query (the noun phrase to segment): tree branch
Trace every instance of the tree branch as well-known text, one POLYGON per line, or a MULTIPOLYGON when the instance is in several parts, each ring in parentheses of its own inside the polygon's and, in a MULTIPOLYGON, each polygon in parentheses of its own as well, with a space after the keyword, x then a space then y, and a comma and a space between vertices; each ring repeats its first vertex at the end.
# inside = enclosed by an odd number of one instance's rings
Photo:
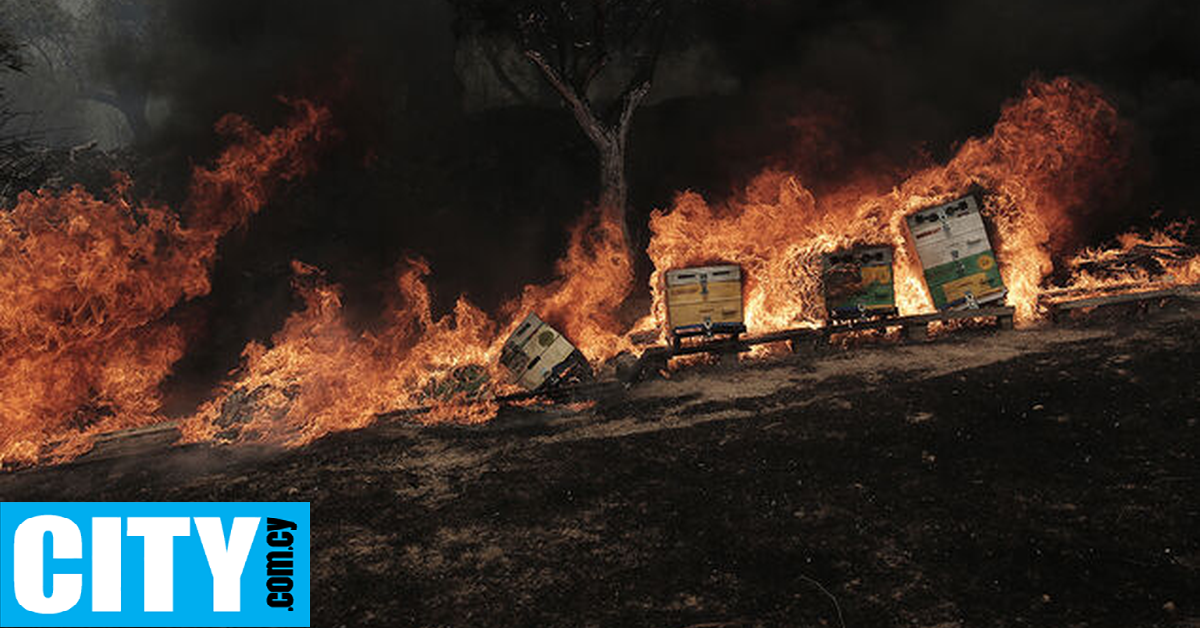
POLYGON ((651 81, 646 80, 635 85, 632 89, 627 91, 621 102, 622 104, 617 130, 619 141, 623 143, 626 139, 630 128, 633 115, 636 110, 648 93, 651 87, 651 81))
POLYGON ((591 84, 608 63, 608 53, 602 50, 593 60, 579 82, 579 89, 581 93, 586 94, 591 84))
POLYGON ((584 95, 579 94, 566 83, 537 50, 526 50, 524 54, 536 65, 550 84, 558 93, 568 106, 587 135, 598 147, 606 144, 610 141, 600 120, 596 117, 584 95))

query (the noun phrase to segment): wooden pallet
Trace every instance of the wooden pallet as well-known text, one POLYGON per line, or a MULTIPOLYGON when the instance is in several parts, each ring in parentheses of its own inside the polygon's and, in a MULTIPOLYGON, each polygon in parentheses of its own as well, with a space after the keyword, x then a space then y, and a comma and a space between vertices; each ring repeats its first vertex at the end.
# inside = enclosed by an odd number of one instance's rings
POLYGON ((1188 285, 1159 290, 1111 295, 1102 295, 1079 299, 1059 301, 1048 304, 1052 318, 1056 320, 1061 317, 1075 312, 1116 305, 1141 303, 1159 300, 1172 299, 1200 300, 1200 286, 1188 285))
MULTIPOLYGON (((805 352, 825 347, 833 335, 872 329, 903 328, 906 340, 923 341, 928 338, 928 325, 934 322, 968 319, 993 318, 1001 329, 1011 329, 1014 310, 1008 307, 986 307, 973 310, 960 310, 912 316, 848 322, 816 328, 797 328, 758 335, 683 346, 678 349, 660 345, 647 348, 625 380, 607 380, 534 392, 524 392, 495 397, 491 400, 503 404, 519 403, 534 399, 543 399, 554 402, 593 400, 616 394, 632 381, 652 375, 660 369, 666 369, 671 358, 704 353, 735 357, 757 345, 786 342, 793 352, 805 352)), ((178 427, 175 421, 142 428, 118 431, 97 436, 94 451, 81 458, 81 462, 127 455, 155 448, 163 448, 178 438, 178 427)), ((1156 299, 1177 298, 1200 301, 1200 286, 1180 286, 1172 289, 1062 301, 1050 305, 1052 313, 1075 311, 1121 304, 1151 301, 1156 299)), ((419 421, 419 417, 432 409, 427 406, 393 411, 377 415, 381 421, 419 421)))
POLYGON ((1013 329, 1014 307, 985 307, 976 309, 946 311, 928 314, 845 322, 814 328, 798 328, 783 330, 755 336, 742 337, 735 340, 717 340, 706 343, 686 345, 679 348, 659 346, 649 348, 642 355, 637 373, 644 376, 665 368, 671 358, 704 353, 721 357, 735 356, 739 353, 748 351, 756 345, 786 342, 794 354, 824 347, 833 335, 868 330, 902 328, 906 339, 912 341, 925 341, 928 337, 928 327, 930 323, 966 319, 994 319, 1001 329, 1013 329))
POLYGON ((1001 330, 1013 330, 1015 309, 1007 306, 994 306, 975 309, 956 310, 906 317, 902 317, 905 338, 909 340, 920 341, 928 338, 928 324, 935 322, 947 322, 955 320, 976 319, 994 319, 1001 330))

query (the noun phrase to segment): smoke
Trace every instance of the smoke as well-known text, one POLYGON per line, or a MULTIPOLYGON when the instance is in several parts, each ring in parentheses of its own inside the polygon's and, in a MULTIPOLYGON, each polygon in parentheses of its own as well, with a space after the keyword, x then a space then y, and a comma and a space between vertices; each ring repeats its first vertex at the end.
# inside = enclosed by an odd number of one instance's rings
MULTIPOLYGON (((1046 3, 1029 0, 972 0, 964 2, 749 3, 743 12, 715 12, 714 21, 703 24, 707 38, 720 49, 742 88, 714 110, 709 120, 688 119, 687 124, 705 143, 679 151, 723 164, 725 174, 740 183, 758 171, 767 159, 800 173, 819 188, 862 170, 884 171, 928 159, 944 161, 965 138, 985 133, 994 121, 1001 103, 1019 93, 1030 75, 1078 77, 1100 86, 1132 126, 1138 172, 1124 201, 1135 214, 1145 208, 1180 213, 1195 211, 1195 186, 1184 173, 1196 170, 1200 117, 1196 116, 1196 78, 1200 65, 1200 46, 1193 37, 1200 25, 1200 6, 1190 2, 1170 1, 1127 3, 1075 1, 1046 3)), ((718 196, 736 187, 720 176, 684 184, 718 196)), ((676 162, 661 155, 650 161, 669 166, 676 162)), ((1097 225, 1097 235, 1119 226, 1097 225)), ((686 176, 664 175, 674 183, 686 176)), ((693 116, 704 109, 687 107, 693 116)))
MULTIPOLYGON (((316 174, 258 217, 241 236, 223 245, 210 297, 178 315, 195 323, 195 350, 182 362, 180 381, 218 377, 234 364, 247 338, 267 339, 296 305, 289 289, 293 258, 321 267, 344 288, 347 312, 356 325, 371 326, 397 263, 411 253, 426 258, 434 270, 435 310, 445 311, 462 292, 489 311, 527 284, 547 280, 566 245, 565 233, 597 193, 594 149, 552 94, 511 48, 497 64, 488 63, 493 44, 472 36, 447 0, 174 0, 72 0, 116 12, 112 29, 90 32, 83 67, 90 83, 143 95, 148 128, 134 145, 157 164, 159 196, 181 195, 188 164, 204 161, 219 149, 210 125, 228 111, 240 112, 263 127, 278 123, 280 94, 318 99, 330 105, 342 139, 316 174), (520 89, 507 89, 497 67, 520 89)), ((717 202, 770 165, 798 173, 816 194, 868 173, 884 190, 918 167, 947 159, 966 138, 988 132, 1004 101, 1017 95, 1030 75, 1079 77, 1100 86, 1129 123, 1132 166, 1101 201, 1113 210, 1093 212, 1086 236, 1097 240, 1150 221, 1155 211, 1173 219, 1195 213, 1200 163, 1200 7, 1190 0, 1140 2, 1019 0, 798 2, 791 0, 710 0, 679 3, 651 98, 636 118, 631 140, 630 175, 635 237, 646 240, 645 220, 651 210, 669 206, 678 190, 692 189, 717 202)))
MULTIPOLYGON (((1100 85, 1137 130, 1143 170, 1137 201, 1175 213, 1193 197, 1186 173, 1195 171, 1200 119, 1193 114, 1198 96, 1200 7, 1186 0, 1118 2, 1007 0, 929 1, 899 5, 879 0, 798 3, 781 0, 677 2, 669 45, 662 58, 650 104, 639 116, 633 157, 634 201, 642 212, 666 205, 680 187, 721 195, 773 161, 810 176, 816 186, 863 171, 905 167, 920 158, 945 159, 964 138, 987 131, 1003 101, 1014 96, 1030 74, 1076 76, 1100 85), (824 128, 816 138, 797 122, 816 119, 824 128)), ((95 84, 145 91, 152 129, 142 140, 148 150, 188 161, 217 150, 208 127, 222 114, 235 110, 251 117, 277 116, 276 95, 338 98, 349 154, 376 162, 391 177, 405 178, 395 204, 421 195, 448 168, 460 180, 436 191, 433 214, 476 217, 517 206, 532 219, 545 221, 558 213, 577 215, 593 190, 590 148, 540 79, 511 45, 477 37, 447 0, 333 2, 329 0, 181 0, 174 2, 72 0, 65 3, 81 18, 96 14, 113 24, 81 33, 91 39, 75 43, 92 59, 80 64, 95 84), (542 172, 547 160, 558 160, 567 171, 542 172), (456 194, 466 178, 477 194, 456 194), (537 202, 546 192, 562 209, 537 202)), ((543 242, 531 243, 543 262, 557 251, 543 242)), ((56 0, 13 0, 18 4, 56 4, 56 0)))

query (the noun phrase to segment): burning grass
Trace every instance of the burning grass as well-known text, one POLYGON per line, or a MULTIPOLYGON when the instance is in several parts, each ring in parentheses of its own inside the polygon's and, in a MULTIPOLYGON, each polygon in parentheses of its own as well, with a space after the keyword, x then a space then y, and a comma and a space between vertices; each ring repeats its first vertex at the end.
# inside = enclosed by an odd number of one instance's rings
POLYGON ((218 122, 215 130, 233 140, 211 168, 195 167, 189 194, 181 212, 129 198, 130 180, 120 173, 106 198, 95 198, 78 187, 62 192, 22 193, 12 211, 0 212, 0 362, 5 366, 0 372, 0 465, 27 463, 43 457, 67 459, 86 449, 89 437, 100 432, 143 425, 161 420, 158 386, 185 351, 182 330, 163 319, 173 305, 208 293, 209 274, 220 238, 262 208, 273 186, 303 175, 312 167, 312 149, 321 139, 330 114, 325 109, 300 101, 289 124, 266 134, 254 130, 244 119, 231 115, 218 122))
MULTIPOLYGON (((1058 260, 1066 259, 1067 287, 1084 292, 1109 286, 1187 283, 1199 281, 1196 250, 1184 248, 1182 227, 1144 237, 1124 236, 1118 248, 1078 252, 1077 232, 1126 161, 1123 124, 1114 108, 1094 86, 1063 78, 1030 82, 1021 96, 1005 105, 990 136, 968 139, 947 163, 920 169, 882 188, 878 178, 857 181, 817 198, 795 175, 776 169, 764 171, 730 202, 715 206, 693 191, 679 194, 672 208, 651 215, 652 308, 631 330, 615 313, 634 291, 633 265, 617 212, 589 211, 574 228, 553 282, 527 286, 493 315, 460 298, 452 312, 438 318, 431 313, 428 265, 416 258, 401 265, 383 325, 373 333, 355 332, 343 318, 340 288, 325 282, 319 269, 295 262, 295 287, 305 303, 266 344, 252 341, 243 352, 243 366, 184 425, 186 440, 239 439, 301 445, 332 431, 365 427, 379 413, 417 404, 429 408, 422 421, 487 421, 495 412, 494 396, 510 390, 496 364, 503 340, 530 310, 562 331, 591 360, 598 363, 635 348, 630 336, 662 328, 665 315, 662 274, 671 268, 719 262, 739 263, 745 273, 746 322, 751 334, 824 323, 819 256, 849 245, 888 243, 895 248, 895 293, 900 314, 925 313, 934 309, 906 230, 904 216, 973 191, 980 194, 1011 305, 1021 326, 1035 324, 1044 314, 1039 301, 1058 260), (1106 265, 1103 277, 1089 269, 1130 251, 1177 251, 1157 273, 1137 265, 1106 265)), ((129 201, 125 181, 104 201, 81 192, 25 194, 14 211, 0 217, 0 353, 8 367, 0 377, 6 395, 0 401, 0 465, 69 458, 85 449, 88 437, 100 431, 161 421, 158 385, 185 350, 180 330, 160 321, 174 304, 206 293, 214 249, 221 236, 261 208, 274 182, 300 176, 310 168, 310 148, 328 120, 325 111, 300 102, 294 123, 264 136, 233 116, 217 126, 239 139, 211 169, 197 169, 183 221, 169 209, 129 201)))

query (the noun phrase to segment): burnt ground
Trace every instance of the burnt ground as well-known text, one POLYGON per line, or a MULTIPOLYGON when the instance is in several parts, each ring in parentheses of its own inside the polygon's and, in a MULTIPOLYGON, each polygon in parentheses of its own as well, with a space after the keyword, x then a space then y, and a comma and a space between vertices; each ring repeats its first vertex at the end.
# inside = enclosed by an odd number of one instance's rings
POLYGON ((387 425, 333 435, 298 451, 174 448, 0 476, 0 500, 307 500, 313 504, 313 626, 839 626, 839 608, 846 626, 1200 626, 1200 502, 1197 491, 1199 308, 1177 302, 1149 316, 1111 315, 1079 325, 1024 332, 966 331, 921 346, 887 344, 732 366, 697 366, 590 405, 513 409, 482 427, 387 425))

